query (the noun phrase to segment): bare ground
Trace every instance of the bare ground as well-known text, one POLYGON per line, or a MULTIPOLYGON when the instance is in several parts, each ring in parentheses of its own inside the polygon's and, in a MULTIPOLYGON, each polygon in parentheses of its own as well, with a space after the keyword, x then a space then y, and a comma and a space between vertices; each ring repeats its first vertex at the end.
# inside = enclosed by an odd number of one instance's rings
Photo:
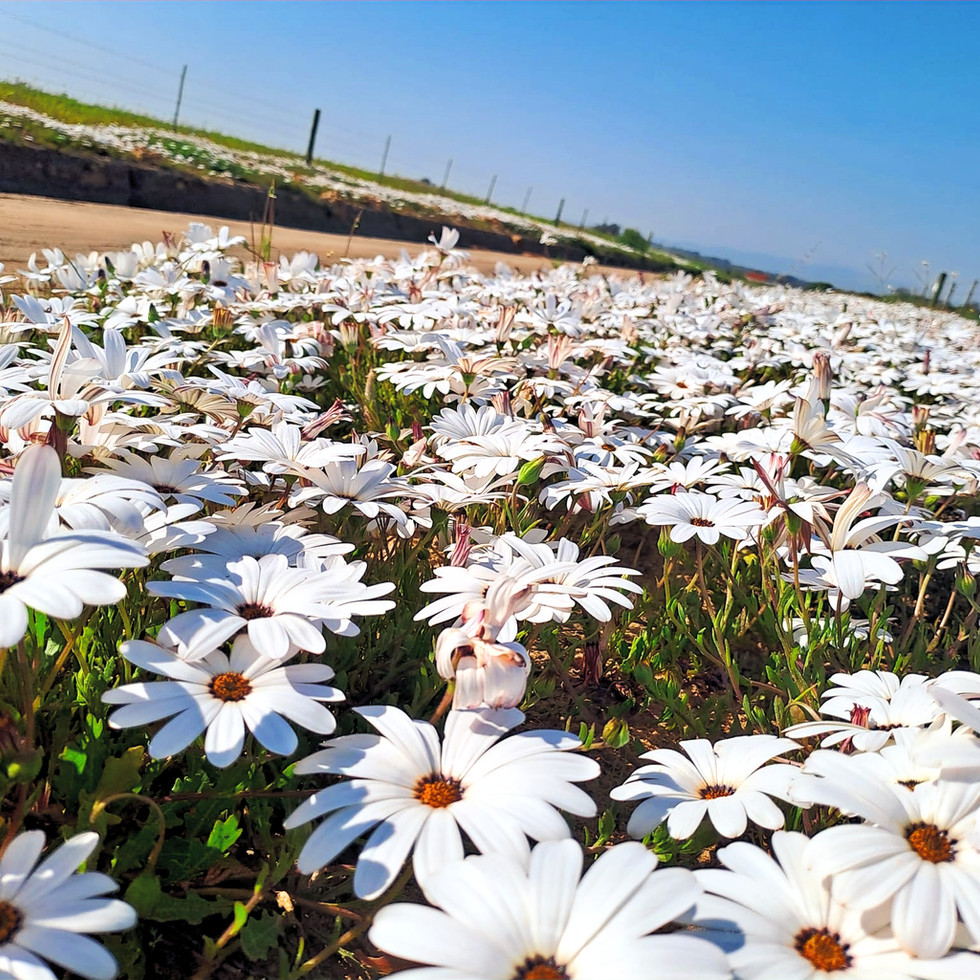
MULTIPOLYGON (((123 250, 136 241, 160 241, 164 230, 180 233, 192 221, 205 222, 216 230, 224 224, 251 243, 259 239, 259 229, 244 221, 229 220, 207 215, 178 213, 11 194, 0 194, 0 261, 9 275, 26 266, 31 253, 58 246, 67 255, 123 250)), ((347 236, 276 227, 273 234, 273 258, 278 253, 289 255, 299 251, 315 252, 324 263, 348 256, 353 258, 396 257, 402 249, 414 253, 429 245, 422 241, 415 243, 354 236, 349 241, 347 236)), ((472 249, 470 263, 483 273, 492 273, 497 262, 502 261, 523 275, 552 265, 548 258, 472 249)), ((600 267, 601 271, 625 277, 637 274, 621 269, 600 267)), ((467 248, 465 228, 459 246, 467 248)))

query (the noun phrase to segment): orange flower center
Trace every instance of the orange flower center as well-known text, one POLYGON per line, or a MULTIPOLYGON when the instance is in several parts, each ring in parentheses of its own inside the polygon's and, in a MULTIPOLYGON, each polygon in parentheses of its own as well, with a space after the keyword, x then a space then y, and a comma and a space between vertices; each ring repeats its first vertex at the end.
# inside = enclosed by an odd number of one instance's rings
POLYGON ((910 826, 906 831, 906 838, 911 848, 925 861, 932 863, 941 863, 951 861, 955 855, 954 845, 957 841, 949 839, 947 830, 942 830, 932 824, 919 823, 910 826))
POLYGON ((14 906, 4 901, 0 901, 0 944, 5 943, 15 934, 22 924, 23 917, 20 911, 14 906))
POLYGON ((458 780, 438 774, 434 774, 420 779, 415 788, 415 796, 422 804, 435 808, 444 808, 462 799, 462 789, 458 780))
POLYGON ((221 674, 214 676, 209 685, 210 692, 216 699, 227 702, 235 702, 240 701, 247 697, 252 691, 252 684, 238 672, 226 672, 221 674))
POLYGON ((726 785, 705 785, 699 790, 699 794, 702 799, 710 800, 733 795, 735 791, 733 788, 726 785))
POLYGON ((794 948, 817 969, 828 973, 848 968, 852 963, 852 957, 848 954, 849 944, 841 944, 839 933, 831 933, 825 928, 819 930, 808 928, 800 931, 795 938, 794 948))
POLYGON ((546 958, 538 956, 533 958, 528 958, 522 966, 518 968, 513 980, 564 980, 567 976, 565 968, 555 963, 554 958, 546 958))

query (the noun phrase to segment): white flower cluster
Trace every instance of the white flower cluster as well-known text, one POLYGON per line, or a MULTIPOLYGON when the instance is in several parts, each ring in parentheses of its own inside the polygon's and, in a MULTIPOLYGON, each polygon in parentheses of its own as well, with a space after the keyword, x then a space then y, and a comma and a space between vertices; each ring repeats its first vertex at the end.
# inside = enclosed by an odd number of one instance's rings
MULTIPOLYGON (((726 870, 664 868, 635 841, 610 847, 587 871, 563 813, 591 818, 596 804, 577 784, 600 774, 576 737, 557 730, 516 731, 535 651, 517 642, 522 625, 606 623, 644 594, 638 570, 567 528, 600 526, 652 534, 666 565, 692 551, 702 577, 705 554, 770 562, 800 600, 783 631, 799 651, 822 635, 892 642, 882 617, 866 625, 850 614, 872 589, 882 597, 915 567, 954 572, 966 584, 980 569, 980 519, 945 506, 975 492, 980 474, 980 360, 974 324, 932 310, 686 277, 613 280, 568 266, 524 279, 502 267, 490 278, 465 268, 449 234, 420 256, 322 265, 313 254, 242 266, 232 255, 238 240, 196 224, 180 239, 69 259, 53 249, 28 263, 29 291, 9 297, 0 330, 0 648, 24 647, 33 612, 76 622, 86 606, 154 603, 169 612, 155 636, 131 635, 120 647, 137 678, 106 693, 111 729, 158 725, 147 744, 153 758, 176 756, 202 735, 207 761, 226 768, 242 756, 248 736, 281 757, 297 752, 297 728, 331 736, 341 694, 323 652, 397 606, 383 556, 406 542, 445 557, 422 589, 433 601, 408 613, 434 627, 434 666, 454 691, 443 732, 388 703, 354 709, 375 731, 337 736, 295 766, 296 774, 328 777, 287 819, 289 829, 321 818, 298 858, 304 874, 326 866, 362 837, 352 887, 365 900, 384 895, 409 865, 432 907, 393 905, 377 915, 370 938, 391 955, 433 965, 405 977, 780 977, 975 977, 980 945, 980 857, 977 674, 835 676, 819 720, 787 731, 655 750, 613 797, 638 801, 628 832, 641 839, 664 823, 674 840, 690 838, 706 817, 723 838, 772 830, 771 853, 741 841, 718 852, 726 870), (324 396, 326 367, 340 363, 352 375, 369 359, 360 406, 324 396), (811 838, 783 830, 786 810, 835 807, 842 821, 811 838), (420 415, 399 425, 376 411, 378 389, 410 396, 420 415), (800 768, 784 758, 817 734, 826 741, 800 768)), ((51 882, 66 882, 95 843, 77 836, 31 874, 44 841, 24 832, 0 859, 0 968, 19 978, 48 975, 36 955, 90 977, 112 975, 100 946, 50 935, 125 928, 131 921, 101 875, 77 875, 51 909, 40 904, 51 882)))

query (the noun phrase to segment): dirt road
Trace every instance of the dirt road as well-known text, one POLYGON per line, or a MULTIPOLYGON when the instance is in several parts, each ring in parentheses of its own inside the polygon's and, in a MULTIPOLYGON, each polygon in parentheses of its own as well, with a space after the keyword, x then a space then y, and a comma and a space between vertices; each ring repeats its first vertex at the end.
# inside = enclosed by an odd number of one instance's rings
MULTIPOLYGON (((227 224, 233 233, 244 235, 249 242, 259 233, 247 222, 227 220, 205 215, 183 214, 88 203, 63 201, 42 197, 0 194, 0 259, 6 274, 14 274, 25 266, 31 253, 57 246, 68 256, 125 249, 135 241, 159 241, 164 230, 180 232, 193 220, 208 223, 215 231, 227 224)), ((354 236, 351 242, 344 236, 276 227, 273 236, 273 254, 281 253, 289 255, 302 250, 314 252, 325 262, 348 255, 352 257, 397 256, 404 247, 411 255, 430 245, 425 242, 410 243, 354 236)), ((492 272, 496 263, 502 261, 523 274, 551 266, 551 262, 540 256, 525 256, 472 249, 470 262, 482 272, 492 272)), ((620 269, 604 270, 622 277, 636 274, 620 269)), ((465 230, 459 246, 466 248, 465 230)))

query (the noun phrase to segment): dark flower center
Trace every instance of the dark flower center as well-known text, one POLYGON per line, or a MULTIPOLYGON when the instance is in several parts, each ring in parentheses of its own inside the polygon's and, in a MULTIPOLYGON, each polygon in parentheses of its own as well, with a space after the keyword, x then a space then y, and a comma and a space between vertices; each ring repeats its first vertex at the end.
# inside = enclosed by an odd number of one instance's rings
POLYGON ((20 911, 14 906, 4 901, 0 901, 0 944, 6 943, 17 931, 23 923, 23 917, 20 911))
POLYGON ((0 573, 0 593, 2 593, 17 583, 24 580, 24 577, 13 571, 0 573))
POLYGON ((925 861, 932 863, 942 863, 952 861, 955 855, 955 840, 950 840, 946 830, 942 830, 933 824, 920 823, 909 826, 906 830, 906 838, 911 848, 925 861))
POLYGON ((540 956, 527 958, 522 966, 518 968, 513 980, 564 980, 568 975, 564 967, 556 963, 553 957, 547 958, 540 956))
POLYGON ((243 603, 237 607, 237 614, 247 621, 264 618, 269 618, 274 616, 274 611, 271 607, 257 603, 243 603))
POLYGON ((226 672, 214 676, 209 685, 210 692, 216 699, 226 702, 235 702, 240 701, 247 697, 252 691, 252 684, 238 672, 226 672))
POLYGON ((458 780, 438 774, 434 774, 420 778, 415 788, 415 796, 422 804, 435 808, 444 808, 462 799, 462 788, 458 780))
POLYGON ((700 788, 699 794, 702 799, 710 800, 733 795, 735 791, 732 787, 726 785, 717 784, 713 785, 707 785, 700 788))
POLYGON ((800 931, 795 937, 794 948, 817 969, 828 973, 849 968, 853 961, 848 953, 849 944, 841 943, 839 933, 830 933, 827 928, 819 929, 808 928, 800 931))
POLYGON ((715 523, 707 518, 699 517, 695 517, 690 520, 690 522, 693 526, 700 527, 714 527, 715 523))

